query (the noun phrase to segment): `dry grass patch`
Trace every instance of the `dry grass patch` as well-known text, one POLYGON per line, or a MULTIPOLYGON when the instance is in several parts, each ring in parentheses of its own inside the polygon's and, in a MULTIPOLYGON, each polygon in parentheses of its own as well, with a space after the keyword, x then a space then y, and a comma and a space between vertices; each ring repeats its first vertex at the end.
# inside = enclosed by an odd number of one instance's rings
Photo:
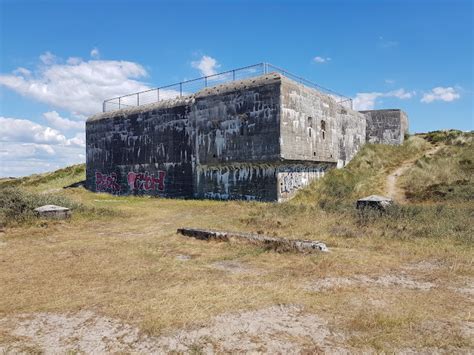
MULTIPOLYGON (((280 204, 156 199, 139 197, 116 197, 105 194, 94 194, 81 189, 69 189, 60 194, 89 208, 107 208, 115 213, 101 216, 78 214, 71 221, 10 226, 0 239, 0 312, 3 325, 22 314, 41 319, 44 314, 68 319, 86 312, 93 318, 108 319, 137 335, 138 343, 146 337, 175 339, 177 334, 195 334, 183 343, 187 351, 223 350, 260 350, 292 347, 297 351, 317 352, 326 349, 372 350, 390 352, 406 349, 440 349, 465 352, 471 350, 466 310, 472 308, 471 298, 460 289, 468 289, 473 278, 472 201, 456 200, 406 205, 383 214, 360 216, 354 209, 354 197, 368 191, 372 182, 378 184, 395 165, 430 148, 415 138, 404 146, 384 148, 369 145, 350 168, 330 174, 288 203, 280 204), (328 244, 331 253, 308 255, 266 251, 253 245, 197 240, 177 235, 176 230, 181 227, 205 228, 269 234, 284 237, 320 240, 328 244), (323 279, 345 279, 355 283, 318 292, 308 291, 307 284, 323 279), (401 287, 400 279, 434 286, 425 289, 401 287), (336 334, 336 338, 311 338, 314 330, 336 334), (251 332, 247 337, 240 324, 250 324, 265 333, 251 332), (343 186, 333 194, 330 188, 342 182, 343 186), (334 196, 334 203, 319 204, 320 198, 330 201, 334 196), (223 332, 221 338, 213 335, 217 329, 223 332), (437 338, 438 325, 442 325, 441 337, 437 338), (242 343, 242 348, 224 345, 242 343), (387 162, 381 158, 388 153, 387 162), (289 331, 284 324, 292 324, 289 331)), ((12 344, 35 349, 36 345, 10 332, 10 328, 0 325, 0 343, 5 348, 12 344)), ((72 350, 79 342, 71 338, 72 350)))

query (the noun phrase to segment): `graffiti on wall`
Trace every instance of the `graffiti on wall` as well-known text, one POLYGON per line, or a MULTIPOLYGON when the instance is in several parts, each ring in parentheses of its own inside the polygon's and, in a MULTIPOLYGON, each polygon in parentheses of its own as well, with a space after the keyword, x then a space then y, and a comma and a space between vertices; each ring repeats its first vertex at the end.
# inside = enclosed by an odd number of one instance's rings
POLYGON ((117 176, 116 173, 106 174, 104 174, 100 172, 96 172, 95 177, 96 191, 100 192, 104 192, 119 193, 121 189, 121 187, 117 180, 117 176))
POLYGON ((310 184, 314 180, 324 176, 325 168, 321 167, 322 168, 302 169, 294 169, 294 171, 289 170, 279 172, 278 176, 280 184, 280 194, 284 195, 293 193, 297 190, 310 184))
POLYGON ((151 174, 147 172, 141 173, 129 172, 127 176, 127 180, 131 191, 164 191, 165 185, 164 186, 165 175, 166 175, 165 171, 159 171, 155 174, 151 174))
POLYGON ((280 192, 283 193, 290 193, 294 190, 298 189, 303 186, 307 184, 306 180, 302 175, 302 173, 296 172, 289 172, 281 176, 280 187, 280 192))

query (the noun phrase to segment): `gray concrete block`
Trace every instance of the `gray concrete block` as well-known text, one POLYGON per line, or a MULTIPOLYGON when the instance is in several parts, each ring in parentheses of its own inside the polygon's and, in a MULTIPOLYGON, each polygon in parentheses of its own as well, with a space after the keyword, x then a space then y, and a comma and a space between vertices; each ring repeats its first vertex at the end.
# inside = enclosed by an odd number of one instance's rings
POLYGON ((33 210, 39 215, 37 216, 45 218, 61 219, 65 219, 70 217, 71 216, 71 212, 69 208, 53 205, 44 205, 33 210))
POLYGON ((364 209, 368 208, 380 210, 384 210, 386 209, 393 204, 393 200, 390 198, 383 196, 376 195, 373 195, 357 200, 356 207, 358 209, 364 209))
POLYGON ((405 112, 399 109, 385 109, 381 110, 359 111, 366 116, 367 123, 366 136, 366 143, 398 145, 403 144, 405 134, 408 134, 408 118, 405 112))

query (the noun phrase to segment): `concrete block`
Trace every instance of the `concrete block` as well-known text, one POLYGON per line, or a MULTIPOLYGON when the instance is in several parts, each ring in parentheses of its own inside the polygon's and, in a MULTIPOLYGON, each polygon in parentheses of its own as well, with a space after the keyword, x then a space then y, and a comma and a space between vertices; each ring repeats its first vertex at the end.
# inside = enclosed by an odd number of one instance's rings
POLYGON ((390 198, 383 196, 376 195, 372 195, 367 197, 357 200, 356 207, 358 209, 364 209, 369 208, 379 210, 384 210, 393 204, 393 200, 390 198))
POLYGON ((44 205, 33 210, 40 216, 38 217, 57 219, 65 219, 70 217, 71 216, 71 212, 69 208, 53 205, 44 205))

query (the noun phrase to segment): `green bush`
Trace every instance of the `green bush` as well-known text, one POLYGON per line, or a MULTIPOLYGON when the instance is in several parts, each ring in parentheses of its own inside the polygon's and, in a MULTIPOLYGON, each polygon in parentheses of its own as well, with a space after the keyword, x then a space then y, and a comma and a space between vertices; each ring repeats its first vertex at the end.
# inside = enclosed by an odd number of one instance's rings
POLYGON ((453 129, 449 130, 439 130, 419 135, 429 142, 436 144, 437 143, 444 143, 448 145, 461 145, 468 141, 472 141, 474 133, 472 132, 465 132, 458 130, 453 129))
POLYGON ((53 204, 76 210, 84 210, 84 206, 65 197, 60 195, 46 194, 39 194, 25 191, 21 189, 13 187, 0 188, 0 226, 22 223, 35 217, 34 209, 43 205, 53 204))

